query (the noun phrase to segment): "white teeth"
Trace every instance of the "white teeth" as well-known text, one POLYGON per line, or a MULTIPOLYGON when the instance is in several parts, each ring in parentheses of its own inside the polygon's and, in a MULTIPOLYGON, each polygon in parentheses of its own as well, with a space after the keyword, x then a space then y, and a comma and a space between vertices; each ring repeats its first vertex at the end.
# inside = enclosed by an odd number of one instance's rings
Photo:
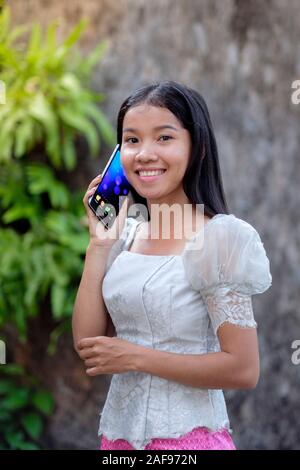
POLYGON ((155 170, 151 171, 140 171, 139 174, 141 176, 153 176, 162 174, 166 171, 164 170, 155 170))

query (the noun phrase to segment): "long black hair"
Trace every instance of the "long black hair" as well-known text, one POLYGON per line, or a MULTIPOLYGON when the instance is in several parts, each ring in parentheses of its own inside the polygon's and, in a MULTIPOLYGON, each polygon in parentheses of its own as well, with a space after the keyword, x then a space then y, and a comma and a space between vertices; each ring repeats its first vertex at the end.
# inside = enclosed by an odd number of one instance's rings
MULTIPOLYGON (((229 214, 228 207, 224 193, 220 168, 217 145, 208 109, 203 97, 195 90, 177 82, 171 81, 156 82, 143 86, 132 93, 122 104, 119 111, 117 121, 117 140, 121 147, 122 143, 123 122, 126 112, 132 107, 145 103, 153 106, 166 108, 173 113, 182 124, 190 133, 192 144, 191 153, 183 180, 183 189, 191 204, 204 204, 204 214, 211 217, 219 213, 229 214)), ((143 198, 146 206, 146 199, 143 198)))

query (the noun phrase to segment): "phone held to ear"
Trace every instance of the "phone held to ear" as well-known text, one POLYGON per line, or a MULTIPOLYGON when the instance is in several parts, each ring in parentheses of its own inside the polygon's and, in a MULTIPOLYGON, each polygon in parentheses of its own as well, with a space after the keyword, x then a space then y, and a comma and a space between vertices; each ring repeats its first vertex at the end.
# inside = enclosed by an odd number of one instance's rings
POLYGON ((118 144, 115 148, 103 171, 101 180, 93 195, 89 198, 88 203, 89 207, 103 224, 106 229, 111 228, 127 196, 129 199, 128 209, 131 202, 144 204, 144 199, 140 197, 128 181, 124 170, 121 164, 120 153, 120 145, 118 144))

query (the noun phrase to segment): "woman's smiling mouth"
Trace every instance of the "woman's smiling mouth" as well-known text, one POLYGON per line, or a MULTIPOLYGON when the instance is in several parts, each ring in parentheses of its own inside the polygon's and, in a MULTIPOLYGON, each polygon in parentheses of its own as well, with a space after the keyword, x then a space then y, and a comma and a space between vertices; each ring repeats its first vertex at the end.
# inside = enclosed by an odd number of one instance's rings
POLYGON ((154 181, 160 178, 166 171, 165 169, 161 169, 159 170, 138 170, 135 172, 139 178, 143 181, 148 181, 146 182, 154 181))

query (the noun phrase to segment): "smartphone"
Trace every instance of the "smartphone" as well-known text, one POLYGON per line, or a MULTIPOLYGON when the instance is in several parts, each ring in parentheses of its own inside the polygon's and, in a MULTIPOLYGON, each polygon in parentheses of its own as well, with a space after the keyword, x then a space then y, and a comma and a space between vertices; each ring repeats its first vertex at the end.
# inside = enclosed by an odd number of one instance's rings
POLYGON ((120 151, 120 145, 117 144, 110 157, 102 173, 102 179, 95 191, 88 201, 89 207, 103 224, 106 229, 111 228, 127 196, 129 199, 128 209, 131 204, 139 203, 145 205, 145 199, 140 196, 128 181, 124 170, 121 164, 120 151))

